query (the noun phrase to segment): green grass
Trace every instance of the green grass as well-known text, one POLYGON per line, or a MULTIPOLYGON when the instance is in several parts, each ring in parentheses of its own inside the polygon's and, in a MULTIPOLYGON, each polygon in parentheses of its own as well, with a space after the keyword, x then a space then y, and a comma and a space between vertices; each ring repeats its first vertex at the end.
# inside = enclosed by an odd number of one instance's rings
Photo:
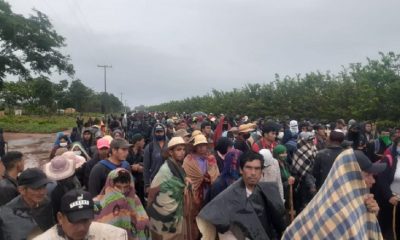
POLYGON ((61 116, 56 115, 52 116, 8 116, 0 117, 0 127, 6 132, 32 133, 53 133, 69 129, 76 125, 76 118, 72 116, 67 116, 65 115, 61 116))

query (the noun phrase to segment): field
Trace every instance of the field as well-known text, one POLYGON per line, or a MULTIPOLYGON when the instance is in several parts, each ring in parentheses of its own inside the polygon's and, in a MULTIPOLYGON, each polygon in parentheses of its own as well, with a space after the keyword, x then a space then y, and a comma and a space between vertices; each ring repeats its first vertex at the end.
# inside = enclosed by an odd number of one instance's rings
POLYGON ((6 116, 0 117, 0 128, 2 128, 4 132, 29 133, 53 133, 70 129, 76 125, 76 118, 72 116, 61 115, 61 116, 56 115, 52 116, 24 116, 6 116))

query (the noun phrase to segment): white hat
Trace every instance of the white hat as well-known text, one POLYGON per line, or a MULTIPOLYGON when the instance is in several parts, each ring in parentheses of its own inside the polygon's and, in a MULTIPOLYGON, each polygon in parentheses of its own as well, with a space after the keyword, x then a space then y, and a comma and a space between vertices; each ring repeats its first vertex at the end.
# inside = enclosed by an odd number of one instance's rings
POLYGON ((46 163, 44 167, 44 171, 48 178, 52 180, 56 180, 56 181, 65 179, 74 175, 75 171, 75 163, 74 161, 63 156, 55 156, 50 162, 46 163))
POLYGON ((84 157, 76 155, 74 152, 70 151, 69 151, 64 153, 60 156, 62 156, 73 161, 74 161, 75 165, 74 164, 75 168, 76 169, 82 166, 86 161, 86 159, 84 157))
POLYGON ((173 137, 173 139, 172 137, 168 143, 168 149, 170 149, 178 145, 186 145, 186 143, 182 137, 173 137))

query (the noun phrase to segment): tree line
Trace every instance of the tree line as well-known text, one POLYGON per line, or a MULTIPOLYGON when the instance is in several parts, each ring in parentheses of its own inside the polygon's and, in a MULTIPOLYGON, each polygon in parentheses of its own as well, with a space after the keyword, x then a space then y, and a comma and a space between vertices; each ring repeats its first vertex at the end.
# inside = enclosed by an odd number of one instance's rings
POLYGON ((73 108, 80 112, 119 112, 123 110, 123 105, 119 99, 112 94, 106 93, 98 93, 83 84, 81 80, 74 80, 70 82, 63 80, 58 83, 54 83, 44 76, 28 80, 10 81, 5 81, 3 84, 3 88, 0 92, 0 98, 2 101, 2 108, 11 111, 17 108, 23 108, 28 113, 34 114, 53 113, 58 109, 73 108))
POLYGON ((330 121, 339 118, 353 118, 363 120, 383 120, 398 121, 400 117, 399 105, 400 101, 400 55, 390 52, 386 54, 380 53, 380 59, 367 59, 366 64, 358 63, 350 64, 337 74, 317 72, 313 72, 303 75, 281 77, 276 74, 274 80, 268 83, 258 84, 247 84, 243 88, 226 91, 212 90, 212 92, 204 96, 197 96, 148 107, 149 111, 189 112, 200 111, 218 113, 247 115, 253 117, 267 117, 326 120, 330 121))

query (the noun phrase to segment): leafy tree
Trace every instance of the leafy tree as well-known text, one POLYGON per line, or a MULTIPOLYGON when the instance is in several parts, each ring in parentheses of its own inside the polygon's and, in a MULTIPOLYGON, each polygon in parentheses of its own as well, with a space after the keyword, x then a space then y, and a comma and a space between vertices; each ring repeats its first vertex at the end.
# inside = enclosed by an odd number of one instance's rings
POLYGON ((18 75, 24 79, 29 79, 32 72, 36 74, 50 74, 52 70, 56 70, 60 73, 64 72, 70 75, 74 74, 73 66, 69 62, 69 56, 64 55, 58 50, 65 45, 64 38, 56 32, 47 16, 43 13, 33 9, 34 14, 27 17, 19 14, 13 13, 9 4, 3 0, 0 0, 0 83, 3 83, 6 74, 18 75))

